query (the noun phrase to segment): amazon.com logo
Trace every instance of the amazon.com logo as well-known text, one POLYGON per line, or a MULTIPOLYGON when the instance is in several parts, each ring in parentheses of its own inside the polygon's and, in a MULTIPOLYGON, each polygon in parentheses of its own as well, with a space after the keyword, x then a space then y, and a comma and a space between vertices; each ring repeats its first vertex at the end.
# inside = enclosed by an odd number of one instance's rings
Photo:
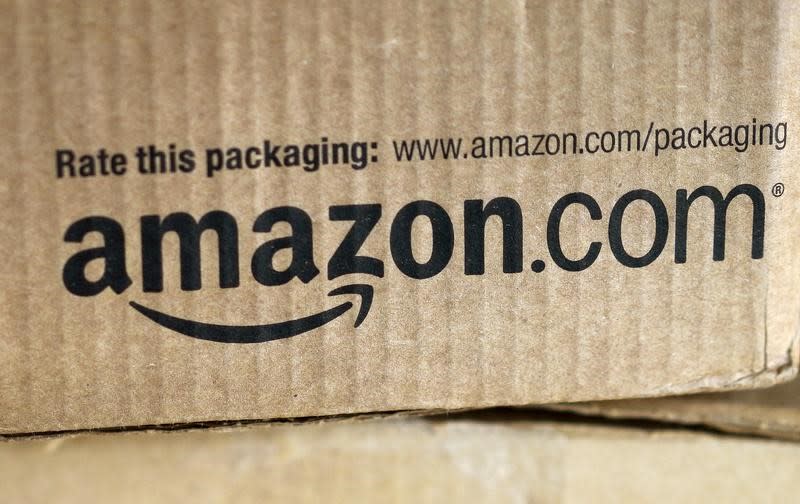
MULTIPOLYGON (((671 231, 674 237, 673 263, 686 263, 689 216, 713 214, 708 227, 712 234, 712 260, 724 260, 729 205, 736 199, 752 210, 752 225, 735 230, 750 233, 751 259, 761 259, 764 253, 765 202, 763 193, 755 185, 744 184, 733 187, 726 195, 713 186, 701 186, 690 193, 682 188, 675 192, 674 220, 661 197, 651 190, 639 189, 622 194, 605 213, 595 198, 585 192, 573 192, 558 199, 549 210, 544 238, 549 258, 529 260, 529 270, 541 274, 548 262, 565 271, 579 272, 590 268, 607 248, 616 262, 627 268, 642 268, 656 261, 665 250, 671 231), (593 241, 581 244, 581 253, 567 254, 562 246, 562 219, 567 212, 583 212, 599 225, 607 226, 607 242, 593 241), (635 228, 648 236, 646 253, 632 254, 623 233, 624 216, 633 203, 646 206, 653 216, 652 225, 635 228), (702 199, 706 204, 693 210, 692 206, 702 199)), ((174 232, 179 239, 180 289, 191 292, 201 289, 201 234, 214 232, 218 248, 218 275, 220 288, 237 288, 241 283, 239 224, 234 216, 222 210, 212 210, 197 218, 181 211, 164 216, 148 215, 140 217, 141 273, 143 293, 163 292, 164 276, 163 236, 174 232)), ((256 217, 251 229, 270 238, 256 248, 250 259, 250 272, 254 281, 264 286, 280 286, 297 279, 306 284, 319 275, 318 258, 314 256, 314 223, 307 212, 291 205, 268 209, 256 217), (277 267, 276 253, 288 250, 292 258, 287 267, 277 267), (274 225, 281 223, 290 227, 289 236, 271 237, 274 225)), ((392 218, 388 238, 392 264, 406 277, 418 280, 433 278, 449 266, 454 251, 456 230, 446 209, 433 201, 421 200, 407 203, 392 218), (423 263, 417 260, 411 226, 420 219, 429 222, 429 254, 423 263)), ((109 288, 118 295, 133 285, 126 263, 126 235, 121 224, 108 216, 89 216, 70 224, 64 236, 65 243, 81 243, 89 233, 98 233, 104 239, 101 247, 78 250, 63 266, 63 283, 69 292, 78 296, 95 296, 109 288), (95 260, 103 260, 102 275, 95 280, 88 279, 87 266, 95 260)), ((524 272, 523 244, 523 212, 518 202, 506 196, 489 200, 471 199, 463 202, 463 270, 465 275, 481 275, 485 272, 486 230, 489 225, 502 229, 502 272, 515 275, 524 272)), ((239 326, 180 318, 131 301, 131 307, 158 325, 188 336, 222 343, 256 343, 291 337, 320 327, 354 308, 351 300, 295 320, 256 325, 244 320, 239 326)), ((383 279, 386 264, 382 259, 361 254, 362 247, 368 239, 380 239, 374 231, 382 216, 381 204, 332 205, 328 211, 328 221, 350 223, 349 230, 327 260, 327 280, 358 273, 383 279)), ((369 314, 374 288, 362 282, 331 289, 329 296, 356 295, 361 298, 354 326, 358 327, 369 314)), ((638 237, 637 250, 644 238, 638 237)))

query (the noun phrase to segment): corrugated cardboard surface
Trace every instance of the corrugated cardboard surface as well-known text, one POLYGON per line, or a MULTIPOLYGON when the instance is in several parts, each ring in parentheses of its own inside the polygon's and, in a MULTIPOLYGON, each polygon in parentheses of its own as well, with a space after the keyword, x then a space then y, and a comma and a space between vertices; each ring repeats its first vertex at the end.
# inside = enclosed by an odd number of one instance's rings
POLYGON ((598 415, 620 418, 652 419, 685 424, 702 424, 729 431, 774 437, 783 439, 800 440, 800 380, 793 381, 766 389, 682 396, 645 400, 602 401, 589 403, 563 404, 547 406, 552 409, 566 410, 589 415, 598 415))
POLYGON ((633 429, 523 422, 452 421, 377 421, 315 425, 262 427, 229 432, 153 433, 98 435, 0 443, 0 468, 6 482, 3 498, 10 502, 224 502, 506 502, 510 503, 635 502, 783 502, 796 492, 796 476, 800 466, 800 446, 789 443, 673 431, 643 431, 633 429))
MULTIPOLYGON (((798 117, 798 5, 794 2, 743 3, 535 2, 224 2, 196 5, 189 2, 4 2, 0 22, 0 160, 0 254, 0 431, 27 432, 215 420, 314 416, 358 412, 608 399, 769 384, 794 373, 798 319, 798 257, 797 148, 793 138, 798 117), (752 122, 788 123, 786 148, 760 144, 742 152, 724 148, 558 155, 402 163, 392 160, 394 139, 641 129, 752 122), (359 171, 339 163, 309 173, 299 167, 228 171, 140 175, 133 167, 123 176, 56 178, 55 151, 134 153, 137 146, 194 150, 200 160, 206 149, 322 141, 375 142, 377 160, 359 171), (238 223, 239 287, 221 289, 213 233, 203 234, 202 290, 182 291, 176 236, 164 238, 164 291, 144 293, 140 217, 185 212, 198 219, 213 209, 230 213, 238 223), (391 225, 405 204, 428 199, 444 208, 453 224, 454 248, 448 265, 435 276, 419 281, 403 273, 390 252, 391 225), (314 279, 264 287, 249 272, 251 257, 261 244, 291 233, 284 222, 269 233, 251 231, 264 210, 289 205, 303 209, 313 222, 314 279), (89 233, 82 244, 64 240, 73 224, 90 215, 114 219, 124 230, 128 289, 81 297, 67 292, 62 276, 66 263, 79 251, 105 244, 99 233, 89 233), (646 268, 625 267, 609 252, 609 214, 621 196, 638 188, 654 192, 666 206, 669 230, 662 255, 646 268), (712 205, 700 202, 692 208, 686 264, 674 263, 675 192, 713 185, 724 195, 740 184, 754 184, 765 197, 764 258, 751 258, 753 208, 740 196, 728 209, 725 261, 712 261, 712 205), (252 345, 213 343, 178 334, 135 312, 130 301, 181 318, 221 325, 258 325, 298 319, 338 306, 348 311, 322 327, 292 338, 252 345), (465 275, 464 201, 515 198, 523 216, 522 272, 502 273, 502 229, 495 217, 486 225, 486 273, 465 275), (358 253, 384 261, 384 277, 356 273, 328 281, 328 262, 352 223, 329 221, 329 206, 380 203, 383 215, 358 253), (576 191, 593 196, 604 215, 595 221, 578 205, 565 212, 560 234, 565 255, 579 259, 592 241, 603 245, 595 264, 581 272, 565 271, 551 260, 546 239, 548 214, 560 197, 576 191), (359 298, 327 297, 333 289, 356 283, 374 288, 372 309, 359 327, 353 328, 359 298)), ((653 212, 639 200, 625 214, 622 236, 631 255, 644 255, 653 241, 653 212)), ((423 216, 409 233, 418 263, 447 236, 431 234, 423 216)), ((92 282, 103 274, 103 259, 86 268, 92 282)), ((285 250, 275 263, 286 268, 292 255, 285 250)))

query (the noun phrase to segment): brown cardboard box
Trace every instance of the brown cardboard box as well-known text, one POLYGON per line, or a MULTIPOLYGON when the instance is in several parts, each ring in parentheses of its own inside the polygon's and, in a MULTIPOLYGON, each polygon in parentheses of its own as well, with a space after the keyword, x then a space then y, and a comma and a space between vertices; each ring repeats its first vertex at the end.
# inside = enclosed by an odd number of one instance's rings
POLYGON ((89 435, 0 443, 0 469, 6 482, 2 493, 7 502, 210 502, 506 502, 511 503, 636 502, 783 502, 796 491, 796 479, 800 465, 800 444, 672 431, 657 431, 516 421, 511 423, 466 419, 445 421, 376 421, 314 425, 262 427, 231 431, 89 435))
POLYGON ((258 419, 622 398, 771 385, 796 373, 798 316, 798 147, 793 137, 798 116, 798 5, 790 0, 766 3, 514 2, 237 2, 3 2, 0 20, 0 230, 0 432, 15 433, 239 419, 258 419))
POLYGON ((603 401, 586 403, 549 405, 550 409, 575 412, 586 415, 596 415, 622 419, 646 419, 687 424, 705 425, 727 431, 767 436, 800 441, 800 379, 766 389, 670 397, 644 400, 603 401))

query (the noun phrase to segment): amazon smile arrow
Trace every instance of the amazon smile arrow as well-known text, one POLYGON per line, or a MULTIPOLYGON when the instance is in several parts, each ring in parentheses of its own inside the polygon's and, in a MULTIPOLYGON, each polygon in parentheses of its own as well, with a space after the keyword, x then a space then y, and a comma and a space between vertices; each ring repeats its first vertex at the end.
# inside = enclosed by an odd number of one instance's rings
MULTIPOLYGON (((247 325, 243 326, 212 324, 180 318, 152 309, 131 301, 129 305, 146 317, 163 327, 194 338, 222 343, 260 343, 292 337, 318 328, 339 317, 353 307, 353 303, 348 301, 321 312, 294 320, 262 325, 247 325)), ((373 287, 366 284, 353 284, 337 288, 329 292, 328 296, 351 294, 359 295, 362 301, 353 327, 358 327, 368 315, 373 297, 373 287)))

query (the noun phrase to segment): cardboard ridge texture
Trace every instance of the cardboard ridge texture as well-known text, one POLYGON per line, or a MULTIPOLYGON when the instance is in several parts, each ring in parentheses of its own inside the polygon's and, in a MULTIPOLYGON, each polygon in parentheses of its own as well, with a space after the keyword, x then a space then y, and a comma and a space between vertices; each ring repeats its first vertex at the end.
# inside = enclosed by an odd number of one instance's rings
POLYGON ((260 3, 237 0, 207 3, 3 2, 0 23, 0 163, 0 433, 20 433, 227 420, 288 418, 386 411, 469 408, 640 397, 774 385, 796 374, 798 351, 798 144, 798 5, 787 0, 761 4, 620 2, 434 2, 260 3))

